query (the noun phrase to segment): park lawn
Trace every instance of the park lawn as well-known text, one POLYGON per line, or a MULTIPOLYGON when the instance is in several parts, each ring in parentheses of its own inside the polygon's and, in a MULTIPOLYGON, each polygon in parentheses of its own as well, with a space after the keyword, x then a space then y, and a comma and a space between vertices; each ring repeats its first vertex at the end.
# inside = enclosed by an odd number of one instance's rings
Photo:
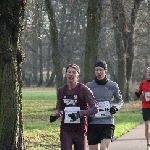
MULTIPOLYGON (((49 118, 50 114, 52 114, 56 111, 55 106, 56 108, 56 100, 57 98, 56 93, 56 89, 52 88, 23 88, 22 97, 23 95, 23 110, 24 132, 24 142, 26 149, 27 150, 47 150, 45 149, 54 150, 60 150, 59 130, 60 124, 60 119, 59 119, 55 122, 50 124, 49 122, 49 118)), ((141 101, 134 101, 129 103, 125 103, 122 107, 115 115, 115 127, 116 129, 114 135, 114 139, 117 138, 130 130, 135 127, 142 123, 141 106, 141 101)))

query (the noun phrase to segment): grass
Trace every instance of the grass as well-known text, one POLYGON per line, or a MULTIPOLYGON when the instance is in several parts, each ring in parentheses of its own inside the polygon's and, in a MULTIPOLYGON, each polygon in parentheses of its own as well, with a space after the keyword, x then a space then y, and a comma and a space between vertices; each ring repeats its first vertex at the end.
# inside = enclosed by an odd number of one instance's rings
POLYGON ((117 138, 124 134, 125 133, 129 131, 143 122, 142 113, 141 105, 141 101, 133 101, 129 103, 124 103, 124 104, 121 109, 120 109, 118 113, 115 114, 115 124, 116 128, 115 133, 115 138, 117 138))
POLYGON ((39 88, 24 88, 23 91, 23 109, 24 129, 24 137, 25 145, 27 150, 39 150, 52 149, 56 150, 59 149, 60 145, 59 136, 59 120, 52 124, 49 123, 49 118, 50 114, 53 114, 55 110, 56 100, 56 91, 55 89, 47 88, 43 89, 39 88))
MULTIPOLYGON (((23 108, 24 130, 24 138, 26 150, 60 150, 59 130, 60 124, 60 119, 59 119, 55 122, 50 124, 49 121, 49 116, 55 112, 56 99, 56 90, 52 88, 23 88, 23 108)), ((135 102, 125 103, 123 106, 115 115, 115 124, 116 128, 114 136, 114 138, 116 138, 129 131, 133 128, 140 124, 143 120, 142 121, 141 108, 141 102, 139 101, 133 101, 135 102)))

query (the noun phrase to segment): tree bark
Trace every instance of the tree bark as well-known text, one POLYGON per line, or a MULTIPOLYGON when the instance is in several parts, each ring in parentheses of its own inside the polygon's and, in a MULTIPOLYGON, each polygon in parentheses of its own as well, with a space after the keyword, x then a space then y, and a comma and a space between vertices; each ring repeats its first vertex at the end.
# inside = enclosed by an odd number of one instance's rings
POLYGON ((143 1, 141 0, 134 0, 133 9, 132 7, 131 14, 131 21, 127 21, 125 15, 124 5, 122 0, 111 0, 113 14, 113 18, 115 34, 116 45, 117 51, 118 63, 118 83, 123 96, 125 101, 127 102, 130 101, 131 97, 130 95, 130 91, 132 75, 132 69, 134 54, 134 40, 133 42, 134 35, 134 31, 135 23, 137 16, 137 14, 139 10, 140 4, 143 1))
POLYGON ((99 33, 100 17, 102 1, 96 0, 90 0, 88 1, 87 18, 87 22, 86 39, 85 53, 84 70, 84 83, 86 83, 94 79, 94 64, 95 64, 97 60, 98 48, 98 39, 99 33))
MULTIPOLYGON (((126 41, 125 43, 126 35, 126 20, 124 12, 124 8, 122 2, 122 0, 115 0, 117 1, 111 0, 112 4, 113 18, 115 34, 116 46, 117 53, 118 59, 118 81, 117 81, 119 85, 120 89, 123 95, 125 93, 126 77, 126 58, 125 60, 126 54, 126 41)), ((124 95, 123 96, 124 98, 124 95)))
POLYGON ((51 1, 47 0, 45 0, 46 7, 47 13, 48 11, 48 16, 50 23, 50 34, 51 38, 52 50, 52 58, 55 69, 56 77, 56 84, 57 88, 63 85, 63 76, 62 69, 60 63, 60 55, 58 45, 58 32, 56 24, 55 17, 52 7, 51 1))
MULTIPOLYGON (((57 89, 63 85, 63 76, 62 69, 60 63, 60 54, 58 46, 58 30, 56 25, 55 16, 53 10, 51 1, 47 0, 45 0, 46 7, 47 13, 48 11, 48 16, 50 23, 50 34, 51 38, 52 50, 52 58, 55 70, 56 76, 56 87, 57 89)), ((58 106, 58 99, 56 103, 56 109, 58 106)))
POLYGON ((22 22, 24 15, 24 9, 26 1, 24 0, 12 0, 10 1, 2 1, 0 7, 0 121, 0 149, 3 150, 22 150, 24 149, 23 140, 23 132, 22 109, 22 88, 21 68, 21 64, 23 60, 23 53, 20 46, 20 38, 22 22))

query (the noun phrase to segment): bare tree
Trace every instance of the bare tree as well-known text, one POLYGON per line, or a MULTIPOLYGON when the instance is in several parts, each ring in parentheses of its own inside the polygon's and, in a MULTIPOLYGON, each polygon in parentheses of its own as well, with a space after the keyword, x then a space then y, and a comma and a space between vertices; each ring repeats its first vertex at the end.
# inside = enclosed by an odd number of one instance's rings
POLYGON ((124 97, 125 101, 129 101, 131 99, 130 92, 131 81, 132 73, 132 69, 134 54, 134 29, 136 20, 140 5, 143 0, 135 0, 133 1, 133 5, 131 8, 131 12, 129 21, 125 15, 124 5, 124 1, 122 0, 111 0, 112 5, 113 17, 114 26, 115 34, 114 34, 116 42, 116 47, 118 59, 117 65, 118 63, 118 83, 120 87, 120 89, 124 97))
POLYGON ((93 79, 94 73, 94 65, 97 60, 98 50, 98 42, 99 30, 100 18, 102 3, 102 1, 96 0, 90 0, 88 1, 87 18, 87 23, 86 40, 85 53, 84 70, 84 83, 85 83, 93 79))
POLYGON ((6 1, 2 0, 1 2, 0 9, 0 121, 0 149, 3 150, 20 150, 24 149, 23 142, 23 133, 22 110, 22 94, 21 87, 22 83, 21 74, 21 63, 23 60, 23 54, 20 45, 20 37, 22 25, 22 21, 24 16, 24 9, 26 2, 26 0, 16 0, 6 1))
POLYGON ((61 86, 62 86, 63 82, 63 76, 61 67, 60 62, 60 55, 58 47, 58 30, 56 24, 55 15, 53 10, 51 1, 49 0, 45 0, 46 9, 48 13, 48 17, 50 22, 50 32, 51 36, 52 52, 52 57, 55 70, 56 76, 56 84, 57 88, 61 86))

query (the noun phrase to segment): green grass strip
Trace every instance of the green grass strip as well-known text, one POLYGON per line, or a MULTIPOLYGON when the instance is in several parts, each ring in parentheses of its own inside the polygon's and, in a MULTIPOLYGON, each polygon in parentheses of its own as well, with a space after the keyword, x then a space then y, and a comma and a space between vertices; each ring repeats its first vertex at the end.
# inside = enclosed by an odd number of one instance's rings
MULTIPOLYGON (((60 123, 60 119, 59 119, 55 122, 50 124, 49 121, 49 116, 55 112, 56 100, 57 96, 56 95, 56 89, 52 88, 23 88, 23 109, 24 131, 24 141, 26 148, 26 150, 48 150, 46 149, 55 150, 60 150, 60 141, 59 137, 60 123)), ((115 129, 114 138, 117 138, 139 125, 139 124, 143 122, 141 111, 141 101, 133 101, 129 103, 125 103, 121 109, 115 114, 115 129)))

